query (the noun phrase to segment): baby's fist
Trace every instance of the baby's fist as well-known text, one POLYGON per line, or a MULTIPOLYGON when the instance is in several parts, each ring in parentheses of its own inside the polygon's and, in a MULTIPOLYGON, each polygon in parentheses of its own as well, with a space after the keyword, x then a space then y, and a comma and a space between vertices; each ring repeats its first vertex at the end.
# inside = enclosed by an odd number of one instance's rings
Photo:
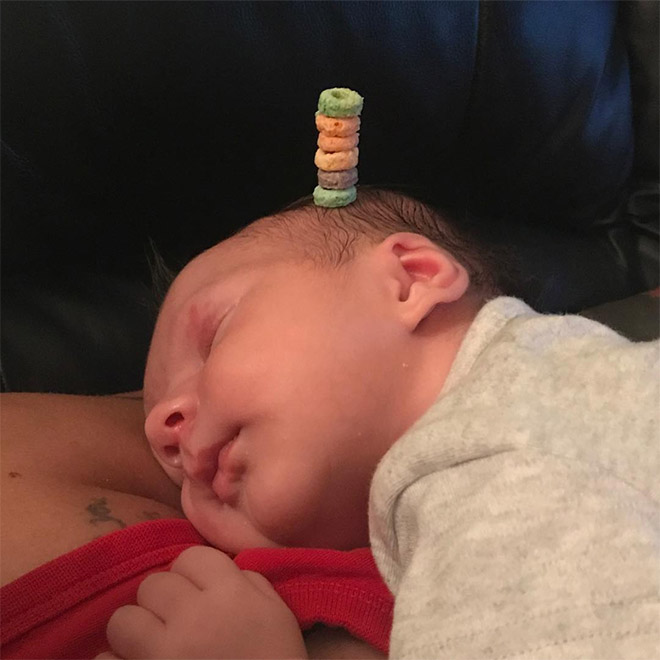
POLYGON ((108 623, 107 636, 113 652, 122 658, 307 658, 304 643, 296 618, 264 577, 249 571, 241 571, 231 559, 216 549, 204 546, 196 546, 181 553, 169 571, 150 575, 140 585, 137 596, 138 606, 125 606, 115 612, 108 623))

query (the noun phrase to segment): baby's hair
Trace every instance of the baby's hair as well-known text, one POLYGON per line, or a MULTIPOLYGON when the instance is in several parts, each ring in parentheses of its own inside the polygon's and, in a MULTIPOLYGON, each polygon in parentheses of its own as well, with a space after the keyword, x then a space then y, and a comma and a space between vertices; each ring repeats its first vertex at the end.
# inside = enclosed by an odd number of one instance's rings
POLYGON ((152 312, 157 313, 161 306, 166 294, 175 278, 178 272, 169 267, 157 246, 153 238, 149 237, 145 254, 151 278, 151 291, 152 297, 149 301, 149 306, 152 312))
MULTIPOLYGON (((273 215, 262 218, 235 232, 230 239, 239 243, 262 238, 275 243, 278 257, 298 262, 302 260, 318 268, 339 268, 353 259, 364 242, 376 244, 395 232, 411 232, 421 234, 453 255, 466 269, 469 275, 471 291, 485 301, 499 295, 519 295, 516 282, 519 277, 517 258, 511 249, 483 237, 483 229, 478 221, 470 219, 467 213, 454 213, 438 208, 437 204, 424 201, 424 194, 417 190, 387 189, 382 187, 360 186, 357 200, 349 206, 335 209, 316 206, 311 195, 299 199, 273 215), (301 232, 301 221, 305 230, 301 232)), ((178 271, 168 266, 151 238, 147 257, 151 273, 154 311, 156 313, 178 271)))
POLYGON ((269 217, 254 223, 235 235, 240 239, 262 237, 278 241, 290 258, 306 260, 317 266, 338 268, 352 260, 363 242, 376 244, 395 232, 411 232, 421 234, 453 255, 468 270, 472 291, 487 300, 504 292, 499 277, 503 257, 498 250, 479 239, 474 227, 465 218, 461 220, 405 193, 375 187, 361 186, 356 201, 348 206, 334 209, 315 206, 311 196, 304 197, 269 217), (300 221, 305 223, 305 232, 301 232, 300 221))

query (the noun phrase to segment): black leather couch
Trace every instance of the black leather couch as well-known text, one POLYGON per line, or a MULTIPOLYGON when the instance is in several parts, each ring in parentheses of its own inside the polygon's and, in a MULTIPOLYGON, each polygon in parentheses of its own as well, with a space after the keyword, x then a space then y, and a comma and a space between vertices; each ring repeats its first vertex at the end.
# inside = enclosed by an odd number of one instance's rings
POLYGON ((646 2, 10 2, 1 3, 2 43, 2 381, 4 390, 104 393, 138 389, 157 303, 151 284, 152 245, 173 269, 239 227, 312 191, 315 184, 313 115, 319 91, 329 86, 349 86, 365 96, 360 165, 362 183, 414 185, 439 204, 461 208, 478 222, 491 241, 512 246, 521 259, 516 292, 541 311, 573 312, 630 296, 658 286, 658 3, 646 2))

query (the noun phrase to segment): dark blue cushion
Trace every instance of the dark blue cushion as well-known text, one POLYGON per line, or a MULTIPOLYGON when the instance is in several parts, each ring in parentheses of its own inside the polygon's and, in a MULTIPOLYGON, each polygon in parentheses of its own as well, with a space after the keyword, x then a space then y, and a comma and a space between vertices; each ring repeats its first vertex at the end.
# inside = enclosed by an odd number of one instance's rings
POLYGON ((492 240, 519 245, 525 272, 519 293, 544 310, 572 310, 636 292, 635 237, 613 212, 624 202, 633 155, 628 60, 617 26, 617 3, 605 2, 2 2, 3 272, 3 363, 10 388, 98 391, 138 386, 153 312, 143 301, 148 274, 145 251, 151 237, 174 267, 244 224, 312 191, 316 181, 314 111, 319 91, 330 86, 349 86, 365 96, 359 172, 363 183, 415 185, 430 199, 469 210, 491 233, 492 240), (119 311, 117 296, 106 295, 112 277, 127 302, 119 311), (71 310, 56 319, 44 323, 44 308, 71 310), (41 368, 44 346, 48 346, 48 377, 41 368))

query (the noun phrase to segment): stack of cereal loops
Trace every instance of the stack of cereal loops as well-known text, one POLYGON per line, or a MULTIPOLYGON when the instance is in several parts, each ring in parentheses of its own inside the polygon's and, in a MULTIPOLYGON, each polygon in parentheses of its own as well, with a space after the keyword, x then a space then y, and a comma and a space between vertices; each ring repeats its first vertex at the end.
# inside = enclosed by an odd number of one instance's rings
POLYGON ((314 190, 313 197, 316 205, 327 207, 339 207, 348 205, 356 199, 356 184, 358 180, 357 168, 360 115, 363 105, 363 97, 356 92, 346 88, 334 88, 325 90, 320 94, 316 116, 316 126, 319 131, 318 146, 314 161, 318 169, 318 185, 314 190))

